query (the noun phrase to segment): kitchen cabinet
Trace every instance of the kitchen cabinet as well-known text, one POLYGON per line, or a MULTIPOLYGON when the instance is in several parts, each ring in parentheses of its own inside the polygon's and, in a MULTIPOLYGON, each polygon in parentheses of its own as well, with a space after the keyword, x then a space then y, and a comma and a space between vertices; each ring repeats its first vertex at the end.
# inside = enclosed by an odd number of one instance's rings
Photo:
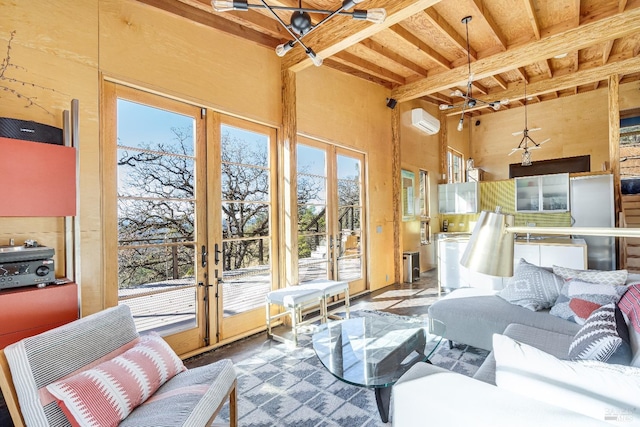
POLYGON ((468 236, 459 238, 448 238, 438 241, 438 275, 439 291, 443 290, 452 290, 461 287, 473 287, 494 290, 502 289, 502 278, 498 277, 490 276, 474 272, 459 264, 468 243, 468 236))
MULTIPOLYGON (((443 290, 448 291, 462 287, 472 287, 498 291, 504 288, 511 277, 497 277, 473 272, 459 264, 468 243, 469 235, 456 235, 441 233, 438 237, 437 255, 438 267, 438 279, 439 291, 443 290)), ((538 240, 516 241, 514 247, 514 272, 521 258, 532 264, 547 267, 555 265, 577 269, 587 269, 587 247, 584 239, 555 238, 543 238, 538 240)))
POLYGON ((516 212, 564 212, 568 211, 570 207, 569 198, 569 174, 564 173, 562 174, 556 174, 515 178, 516 196, 516 212))
POLYGON ((587 246, 584 239, 548 238, 542 240, 518 241, 514 246, 514 269, 518 265, 520 258, 524 258, 529 263, 545 267, 551 267, 555 265, 581 270, 587 268, 587 246))
POLYGON ((438 185, 439 209, 439 213, 457 214, 472 213, 478 212, 479 198, 478 182, 468 182, 464 183, 444 184, 438 185))

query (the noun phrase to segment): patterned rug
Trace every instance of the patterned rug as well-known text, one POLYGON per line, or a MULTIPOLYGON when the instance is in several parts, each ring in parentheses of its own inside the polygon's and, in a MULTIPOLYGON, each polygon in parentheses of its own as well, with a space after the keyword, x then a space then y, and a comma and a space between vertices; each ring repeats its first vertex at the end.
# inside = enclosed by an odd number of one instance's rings
MULTIPOLYGON (((337 379, 324 368, 312 348, 311 335, 302 335, 299 347, 295 348, 268 340, 252 357, 235 363, 238 379, 238 399, 239 425, 246 427, 360 427, 389 426, 380 420, 373 390, 350 385, 337 379)), ((466 346, 449 348, 448 342, 442 340, 431 359, 433 364, 470 376, 474 374, 489 352, 466 346)), ((215 423, 228 422, 228 408, 225 406, 215 423)), ((356 316, 389 315, 385 313, 360 311, 352 314, 356 316)), ((423 321, 422 317, 415 320, 423 321)))

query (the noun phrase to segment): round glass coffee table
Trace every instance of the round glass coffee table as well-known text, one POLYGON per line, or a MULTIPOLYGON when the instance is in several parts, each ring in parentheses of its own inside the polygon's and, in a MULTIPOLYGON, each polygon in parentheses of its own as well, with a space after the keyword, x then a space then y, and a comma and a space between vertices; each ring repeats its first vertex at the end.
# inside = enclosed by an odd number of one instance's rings
POLYGON ((411 366, 420 361, 428 361, 442 339, 445 325, 435 320, 412 321, 405 318, 393 316, 376 316, 355 318, 323 324, 313 336, 313 347, 322 364, 337 378, 352 385, 374 388, 379 412, 383 422, 388 422, 389 406, 392 386, 411 366), (426 343, 432 343, 428 351, 426 343))

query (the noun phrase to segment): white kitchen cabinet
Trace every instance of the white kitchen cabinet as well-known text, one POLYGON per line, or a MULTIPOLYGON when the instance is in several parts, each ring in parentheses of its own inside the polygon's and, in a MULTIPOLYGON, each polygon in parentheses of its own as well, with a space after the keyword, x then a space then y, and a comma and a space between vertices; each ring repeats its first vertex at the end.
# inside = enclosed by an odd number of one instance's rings
POLYGON ((562 174, 556 174, 515 178, 516 196, 516 211, 521 212, 564 212, 568 211, 570 207, 569 198, 569 174, 564 173, 562 174))
POLYGON ((467 182, 465 183, 443 184, 438 185, 439 205, 439 213, 461 214, 464 213, 474 213, 478 212, 479 198, 478 182, 467 182))
POLYGON ((501 277, 490 276, 472 271, 460 265, 460 261, 468 243, 468 238, 459 238, 455 239, 446 239, 438 241, 438 280, 440 289, 451 290, 462 287, 472 287, 493 290, 498 290, 503 288, 501 277))
MULTIPOLYGON (((468 243, 468 236, 451 238, 439 238, 438 243, 438 279, 439 289, 448 291, 462 287, 472 287, 500 291, 508 282, 510 278, 495 277, 473 272, 459 264, 468 243)), ((547 267, 555 265, 577 269, 587 269, 587 247, 584 239, 545 238, 541 240, 536 240, 516 242, 514 246, 514 272, 521 258, 532 264, 547 267)))
POLYGON ((587 249, 585 239, 557 239, 551 238, 538 241, 522 242, 516 242, 514 249, 514 269, 518 265, 520 258, 524 258, 529 263, 545 267, 551 267, 555 265, 582 270, 587 268, 587 249))

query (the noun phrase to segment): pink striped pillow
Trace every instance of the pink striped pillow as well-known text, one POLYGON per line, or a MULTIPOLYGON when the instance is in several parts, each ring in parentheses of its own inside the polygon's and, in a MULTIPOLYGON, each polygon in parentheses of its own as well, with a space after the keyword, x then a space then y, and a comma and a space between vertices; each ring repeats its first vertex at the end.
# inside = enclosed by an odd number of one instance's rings
POLYGON ((143 335, 135 346, 115 358, 47 386, 47 390, 58 399, 58 404, 73 426, 94 426, 98 427, 116 426, 131 413, 133 409, 150 397, 158 388, 172 377, 186 369, 183 363, 162 337, 153 332, 147 335, 143 335))

